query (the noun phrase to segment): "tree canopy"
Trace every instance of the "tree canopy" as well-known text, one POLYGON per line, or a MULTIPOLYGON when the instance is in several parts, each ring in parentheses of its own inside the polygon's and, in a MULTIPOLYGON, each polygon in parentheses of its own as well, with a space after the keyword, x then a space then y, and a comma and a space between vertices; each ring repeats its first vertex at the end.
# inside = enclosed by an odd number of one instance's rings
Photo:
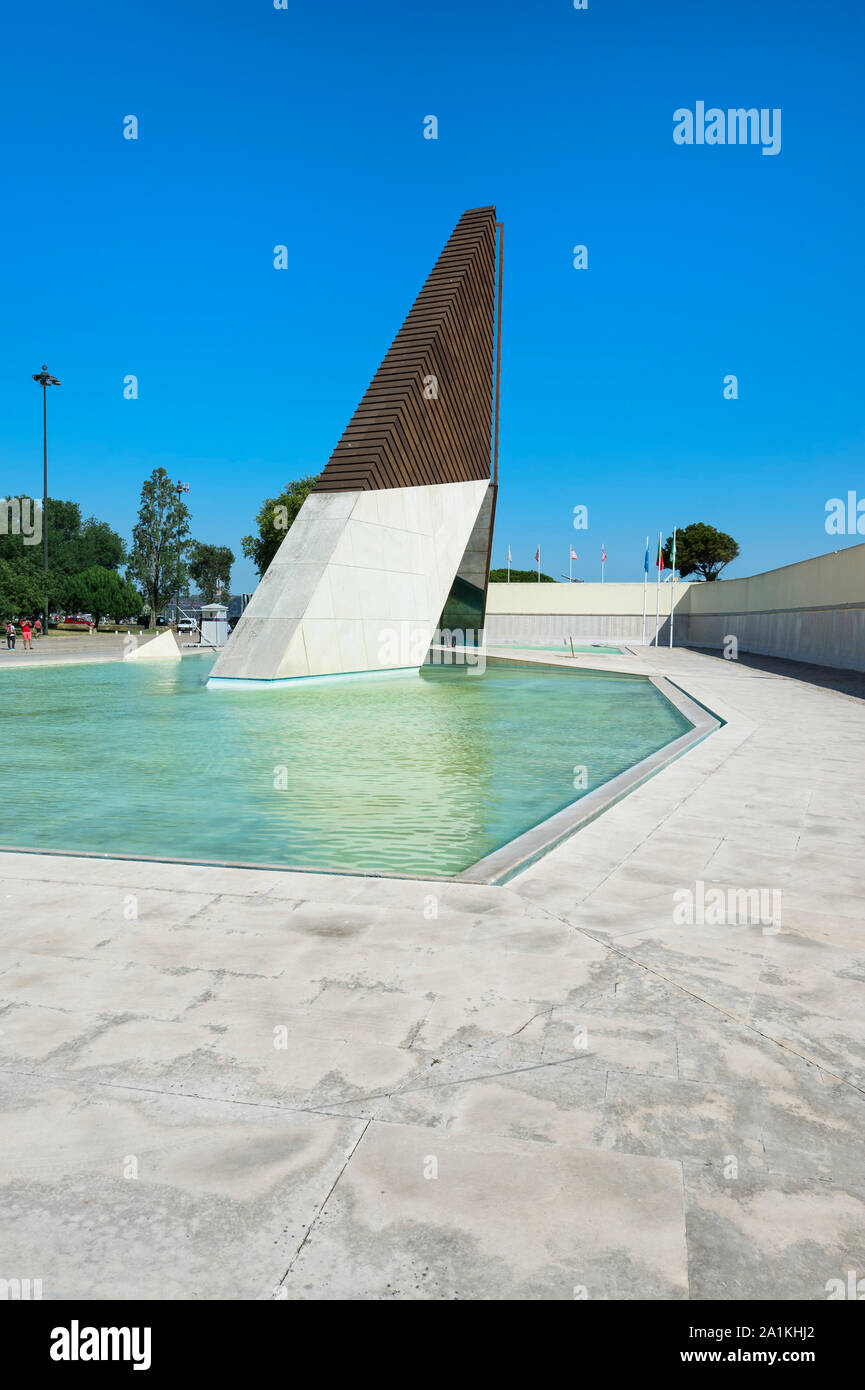
POLYGON ((105 523, 91 516, 84 522, 78 535, 70 538, 62 559, 67 573, 74 574, 95 566, 115 572, 127 561, 126 542, 105 523))
POLYGON ((140 594, 130 582, 112 570, 98 565, 94 565, 65 581, 63 603, 67 610, 89 613, 97 626, 104 617, 111 617, 116 621, 137 615, 140 608, 140 594))
POLYGON ((0 556, 0 617, 4 622, 9 619, 24 616, 33 616, 44 610, 46 597, 44 576, 41 570, 17 567, 0 556))
MULTIPOLYGON (((683 579, 693 574, 707 581, 715 581, 724 567, 739 555, 739 546, 732 537, 705 523, 692 523, 676 531, 676 569, 683 579)), ((665 564, 669 567, 672 560, 672 536, 669 536, 663 550, 665 564)))
MULTIPOLYGON (((510 583, 538 582, 538 575, 536 570, 526 570, 510 568, 510 583)), ((508 571, 506 567, 490 570, 489 576, 490 582, 502 583, 508 581, 508 571)), ((545 583, 555 583, 557 580, 541 571, 540 582, 545 583)))
POLYGON ((155 627, 158 610, 173 597, 184 590, 188 582, 187 552, 190 544, 189 512, 164 468, 159 467, 143 482, 138 520, 133 530, 133 544, 126 577, 139 583, 150 608, 149 626, 155 627))
MULTIPOLYGON (((115 574, 127 557, 124 540, 108 524, 92 516, 82 522, 80 505, 69 500, 47 498, 46 517, 42 518, 48 541, 49 570, 45 573, 41 530, 31 527, 32 535, 17 534, 5 527, 0 533, 0 607, 6 617, 25 613, 31 616, 46 611, 49 606, 74 607, 67 599, 68 583, 79 574, 95 565, 115 574)), ((41 516, 41 501, 32 499, 23 494, 20 499, 23 514, 26 502, 32 503, 31 517, 41 516)))
POLYGON ((256 515, 257 534, 244 536, 241 541, 244 556, 252 559, 260 577, 264 574, 294 521, 302 505, 317 483, 320 475, 308 475, 288 483, 278 497, 265 499, 256 515))
POLYGON ((227 601, 230 591, 231 570, 235 557, 229 547, 197 542, 193 542, 190 549, 188 567, 190 576, 195 582, 205 603, 211 603, 216 601, 218 593, 227 601))
MULTIPOLYGON (((122 538, 108 524, 92 516, 82 523, 80 506, 72 501, 47 498, 47 530, 50 573, 58 578, 72 575, 94 564, 113 570, 119 569, 126 559, 126 547, 122 538)), ((41 543, 24 544, 21 535, 0 533, 0 557, 13 565, 16 570, 43 571, 43 548, 41 543)), ((41 500, 36 505, 41 508, 41 500)))

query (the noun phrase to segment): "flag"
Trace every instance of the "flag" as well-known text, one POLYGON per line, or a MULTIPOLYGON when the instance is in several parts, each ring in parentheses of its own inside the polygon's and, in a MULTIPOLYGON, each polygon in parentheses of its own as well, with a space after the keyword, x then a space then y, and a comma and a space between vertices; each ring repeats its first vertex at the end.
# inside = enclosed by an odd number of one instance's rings
POLYGON ((572 546, 570 549, 570 560, 578 560, 578 556, 572 546))
POLYGON ((540 549, 539 546, 534 557, 535 562, 538 563, 540 562, 540 549))
POLYGON ((659 537, 658 555, 656 561, 656 565, 659 571, 663 571, 665 567, 663 552, 663 548, 659 537))
POLYGON ((507 562, 509 566, 512 562, 511 549, 509 545, 508 547, 507 562))
POLYGON ((604 547, 602 544, 602 563, 606 561, 607 557, 607 555, 604 547))
POLYGON ((644 571, 646 575, 648 575, 649 569, 649 548, 647 543, 645 554, 644 563, 644 571))

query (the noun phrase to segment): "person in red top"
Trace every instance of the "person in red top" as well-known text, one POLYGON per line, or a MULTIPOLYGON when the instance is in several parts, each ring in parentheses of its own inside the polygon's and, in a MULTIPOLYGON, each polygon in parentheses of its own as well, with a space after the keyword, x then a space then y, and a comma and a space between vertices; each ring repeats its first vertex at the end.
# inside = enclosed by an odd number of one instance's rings
POLYGON ((32 644, 30 620, 26 618, 21 621, 21 631, 24 650, 32 650, 32 644))
POLYGON ((37 638, 41 635, 42 631, 42 627, 41 618, 37 616, 34 625, 33 630, 34 634, 37 638))

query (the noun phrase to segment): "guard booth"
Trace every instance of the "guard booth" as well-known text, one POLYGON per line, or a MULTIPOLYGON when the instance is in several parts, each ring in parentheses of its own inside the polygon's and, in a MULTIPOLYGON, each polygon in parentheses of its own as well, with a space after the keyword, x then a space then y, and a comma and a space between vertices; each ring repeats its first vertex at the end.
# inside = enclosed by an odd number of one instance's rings
POLYGON ((210 603, 202 606, 200 620, 200 643, 222 648, 228 639, 228 629, 227 606, 219 603, 210 603))

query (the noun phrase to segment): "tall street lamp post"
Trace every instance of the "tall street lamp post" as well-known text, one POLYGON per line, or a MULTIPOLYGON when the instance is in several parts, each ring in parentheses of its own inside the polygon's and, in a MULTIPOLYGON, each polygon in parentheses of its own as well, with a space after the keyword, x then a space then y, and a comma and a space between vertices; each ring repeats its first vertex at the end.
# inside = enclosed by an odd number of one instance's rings
MULTIPOLYGON (((46 364, 43 363, 41 372, 37 374, 32 374, 34 381, 41 385, 43 392, 43 509, 42 516, 43 538, 43 566, 46 576, 48 569, 48 529, 47 508, 48 492, 47 469, 47 390, 48 386, 60 386, 60 380, 49 373, 46 364)), ((48 594, 46 583, 45 606, 45 632, 48 625, 48 594)))

